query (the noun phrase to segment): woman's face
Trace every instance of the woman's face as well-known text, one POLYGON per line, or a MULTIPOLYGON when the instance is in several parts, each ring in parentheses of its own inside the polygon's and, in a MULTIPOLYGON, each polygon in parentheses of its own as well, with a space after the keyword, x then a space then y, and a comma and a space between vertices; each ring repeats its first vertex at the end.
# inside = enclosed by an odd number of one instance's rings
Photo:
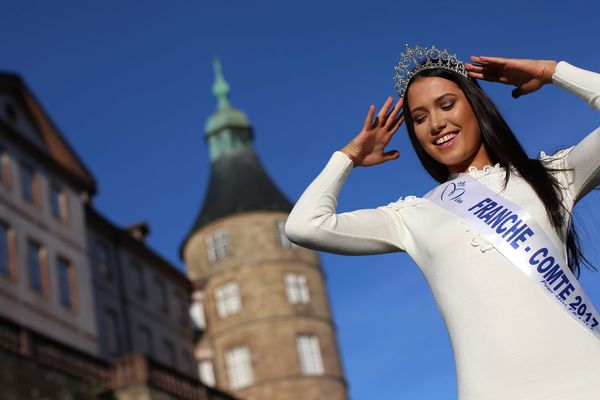
POLYGON ((469 166, 474 166, 480 169, 491 163, 482 141, 480 128, 476 117, 465 95, 458 85, 452 81, 438 77, 426 77, 417 80, 412 83, 407 94, 408 102, 416 136, 421 146, 432 158, 448 167, 449 172, 465 172, 469 166))

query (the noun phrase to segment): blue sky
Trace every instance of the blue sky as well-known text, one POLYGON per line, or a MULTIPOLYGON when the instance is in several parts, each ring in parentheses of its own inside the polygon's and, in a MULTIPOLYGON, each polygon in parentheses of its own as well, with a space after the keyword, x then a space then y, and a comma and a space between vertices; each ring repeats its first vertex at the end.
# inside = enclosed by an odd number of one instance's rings
MULTIPOLYGON (((205 119, 214 111, 212 57, 220 57, 226 77, 232 88, 231 103, 248 114, 256 132, 255 148, 276 184, 294 201, 325 164, 332 152, 341 148, 358 132, 370 103, 380 107, 388 95, 393 95, 393 67, 404 44, 438 45, 465 59, 471 54, 564 60, 584 68, 600 71, 600 53, 597 49, 597 18, 600 8, 598 1, 542 2, 505 1, 495 2, 305 1, 301 2, 251 1, 57 1, 3 2, 0 18, 0 69, 20 73, 70 143, 92 171, 100 184, 95 206, 120 226, 144 219, 151 224, 150 245, 181 269, 177 251, 203 200, 210 166, 203 138, 205 119)), ((402 254, 356 257, 321 254, 345 369, 353 400, 430 399, 456 399, 455 372, 448 335, 424 278, 409 258, 402 254)), ((483 83, 531 156, 573 145, 600 124, 600 116, 579 99, 555 87, 545 87, 539 92, 513 101, 508 86, 483 83)), ((406 194, 424 195, 433 185, 412 152, 403 127, 388 148, 400 150, 400 159, 380 166, 354 169, 337 204, 339 212, 387 204, 406 194)), ((600 238, 599 193, 592 193, 578 205, 578 213, 590 238, 600 238)), ((600 307, 600 274, 583 271, 581 281, 596 305, 600 307)), ((584 242, 590 258, 600 267, 599 245, 584 242)))

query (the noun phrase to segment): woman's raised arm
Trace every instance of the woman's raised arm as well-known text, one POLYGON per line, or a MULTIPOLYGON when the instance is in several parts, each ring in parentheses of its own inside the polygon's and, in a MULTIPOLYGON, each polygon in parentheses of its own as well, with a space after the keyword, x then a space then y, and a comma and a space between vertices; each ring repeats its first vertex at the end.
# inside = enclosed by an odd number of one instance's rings
POLYGON ((371 166, 398 158, 398 151, 384 152, 386 146, 403 121, 401 112, 402 100, 387 114, 394 100, 390 97, 386 101, 374 121, 375 107, 371 106, 361 132, 343 149, 334 153, 323 170, 304 192, 294 207, 287 220, 285 228, 286 234, 292 242, 308 248, 341 254, 373 254, 401 251, 405 248, 402 243, 406 234, 403 221, 397 207, 391 205, 336 214, 337 196, 354 166, 371 166))
MULTIPOLYGON (((600 127, 590 133, 566 154, 565 167, 573 170, 573 178, 569 188, 572 198, 576 202, 600 184, 600 127)), ((600 112, 600 74, 578 68, 565 62, 559 62, 553 75, 553 82, 558 86, 563 88, 585 100, 591 107, 600 112)))
MULTIPOLYGON (((509 59, 505 58, 478 56, 472 56, 471 60, 476 64, 465 64, 470 76, 479 79, 498 82, 516 86, 512 93, 515 98, 535 91, 545 84, 552 83, 576 95, 584 100, 594 109, 600 112, 600 74, 579 68, 563 61, 558 62, 546 60, 509 59)), ((600 184, 600 127, 590 133, 580 142, 563 153, 562 163, 561 168, 572 169, 573 175, 569 182, 569 191, 572 198, 576 202, 600 184)))

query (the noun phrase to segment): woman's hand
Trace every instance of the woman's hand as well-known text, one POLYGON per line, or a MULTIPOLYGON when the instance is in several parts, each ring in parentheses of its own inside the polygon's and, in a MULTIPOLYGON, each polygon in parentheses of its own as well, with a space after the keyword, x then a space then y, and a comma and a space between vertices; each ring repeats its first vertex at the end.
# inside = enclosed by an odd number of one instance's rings
POLYGON ((470 77, 478 79, 482 79, 494 82, 499 82, 517 86, 512 92, 513 99, 523 95, 534 92, 547 83, 552 83, 552 78, 557 62, 552 60, 541 60, 515 59, 481 56, 470 56, 471 60, 477 64, 464 63, 470 77))
POLYGON ((404 120, 402 112, 403 98, 401 98, 391 112, 387 114, 393 102, 393 98, 389 96, 373 122, 375 112, 375 106, 371 104, 363 127, 359 134, 346 146, 341 151, 351 158, 354 166, 369 166, 378 164, 399 158, 399 152, 395 150, 384 152, 385 147, 404 120))

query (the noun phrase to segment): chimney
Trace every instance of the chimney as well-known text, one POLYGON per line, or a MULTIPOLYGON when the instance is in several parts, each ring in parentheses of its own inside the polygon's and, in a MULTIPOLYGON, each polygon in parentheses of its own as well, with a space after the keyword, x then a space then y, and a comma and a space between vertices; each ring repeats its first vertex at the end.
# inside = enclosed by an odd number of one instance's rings
POLYGON ((145 244, 145 240, 150 232, 149 225, 144 221, 140 221, 142 222, 135 223, 127 226, 123 229, 127 232, 134 238, 139 241, 145 244))

